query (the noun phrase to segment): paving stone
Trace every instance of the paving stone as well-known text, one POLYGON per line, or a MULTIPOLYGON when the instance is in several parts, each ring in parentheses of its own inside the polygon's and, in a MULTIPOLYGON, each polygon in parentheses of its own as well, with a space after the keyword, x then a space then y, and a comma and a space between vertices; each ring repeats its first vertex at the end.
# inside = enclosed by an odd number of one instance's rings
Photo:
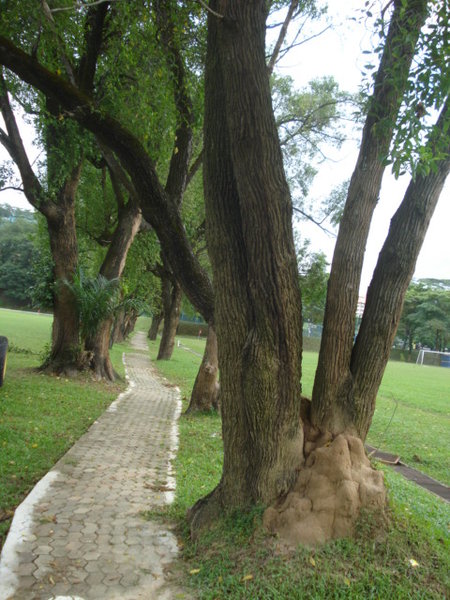
MULTIPOLYGON (((177 545, 175 536, 160 524, 147 521, 140 514, 151 506, 164 504, 167 495, 153 488, 168 480, 169 458, 173 453, 170 443, 173 424, 179 413, 179 400, 174 390, 163 385, 154 374, 146 354, 133 351, 125 357, 128 376, 137 384, 131 388, 102 415, 90 429, 55 466, 55 478, 34 509, 29 529, 17 546, 18 564, 16 570, 19 585, 12 597, 16 600, 48 600, 57 596, 79 597, 85 600, 154 599, 174 600, 184 591, 166 586, 160 596, 157 590, 165 583, 163 567, 177 559, 177 545)), ((147 350, 146 333, 138 333, 133 339, 133 344, 147 350)))

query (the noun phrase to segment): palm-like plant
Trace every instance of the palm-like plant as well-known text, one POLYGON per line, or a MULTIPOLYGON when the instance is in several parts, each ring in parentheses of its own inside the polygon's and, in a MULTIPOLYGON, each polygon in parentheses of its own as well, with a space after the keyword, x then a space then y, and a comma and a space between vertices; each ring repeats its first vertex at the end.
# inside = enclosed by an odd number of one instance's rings
POLYGON ((74 276, 73 282, 64 282, 72 292, 76 301, 80 324, 80 332, 83 339, 96 334, 102 322, 111 317, 120 305, 120 290, 119 279, 115 278, 110 280, 99 274, 96 278, 86 276, 80 269, 74 276))

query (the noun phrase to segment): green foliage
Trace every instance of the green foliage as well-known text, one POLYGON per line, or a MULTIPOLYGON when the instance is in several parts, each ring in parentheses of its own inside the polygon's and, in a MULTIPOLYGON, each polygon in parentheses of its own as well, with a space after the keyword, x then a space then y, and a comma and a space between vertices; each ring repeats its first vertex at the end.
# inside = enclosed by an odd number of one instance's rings
POLYGON ((29 289, 36 281, 35 276, 30 267, 34 254, 33 238, 37 230, 35 218, 32 212, 11 207, 3 204, 0 208, 0 292, 12 305, 28 305, 31 299, 29 289))
MULTIPOLYGON (((385 164, 392 164, 392 171, 397 176, 409 171, 414 177, 418 174, 425 175, 447 154, 449 141, 448 132, 450 123, 447 115, 442 134, 436 136, 436 116, 448 100, 450 85, 450 60, 448 32, 448 17, 449 11, 448 0, 427 0, 427 20, 420 33, 414 53, 415 57, 410 72, 401 107, 395 123, 381 123, 377 126, 380 132, 387 128, 394 126, 394 136, 389 155, 385 157, 385 164)), ((382 16, 375 19, 374 28, 378 36, 373 52, 366 50, 364 54, 380 56, 383 51, 387 29, 384 10, 382 16)), ((372 87, 376 60, 372 60, 364 66, 365 83, 364 95, 368 98, 372 87)), ((397 75, 397 62, 394 62, 393 71, 385 75, 393 79, 395 86, 397 75)), ((372 13, 365 8, 361 12, 364 19, 373 17, 372 13)), ((403 0, 403 11, 411 10, 412 5, 403 0)), ((393 56, 399 51, 394 42, 391 52, 393 56)), ((399 30, 399 40, 405 31, 399 30)))
POLYGON ((95 334, 102 322, 109 318, 119 306, 120 298, 120 293, 119 280, 115 279, 109 280, 100 275, 94 278, 85 276, 80 269, 75 275, 72 283, 66 281, 62 283, 70 288, 75 298, 79 316, 81 337, 84 339, 95 334))
POLYGON ((327 269, 328 265, 325 254, 321 252, 311 252, 309 249, 310 241, 306 240, 302 243, 299 242, 298 236, 296 242, 300 287, 302 295, 302 301, 303 317, 305 321, 312 323, 322 323, 325 307, 328 277, 329 275, 327 269))
POLYGON ((285 167, 293 196, 299 201, 307 195, 309 187, 316 173, 315 161, 323 156, 322 149, 327 145, 340 147, 345 138, 344 129, 339 124, 344 115, 345 108, 351 101, 350 95, 340 90, 338 85, 332 77, 325 77, 311 81, 308 86, 300 90, 295 89, 292 77, 274 75, 271 80, 274 111, 282 147, 285 167))
POLYGON ((450 338, 450 289, 441 283, 435 286, 430 281, 418 280, 420 281, 411 283, 406 294, 402 315, 397 335, 404 340, 404 345, 411 349, 417 344, 441 351, 448 347, 450 338))
POLYGON ((139 233, 136 237, 128 253, 126 264, 122 277, 122 287, 127 297, 139 300, 147 306, 150 313, 152 313, 159 308, 160 294, 160 279, 151 271, 159 260, 159 243, 153 230, 139 233))

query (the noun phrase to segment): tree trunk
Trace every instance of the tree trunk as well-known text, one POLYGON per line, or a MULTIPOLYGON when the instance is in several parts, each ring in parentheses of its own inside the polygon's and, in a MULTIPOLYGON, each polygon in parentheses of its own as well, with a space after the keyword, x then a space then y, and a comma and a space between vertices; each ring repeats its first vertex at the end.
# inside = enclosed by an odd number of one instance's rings
POLYGON ((124 341, 134 330, 138 316, 138 314, 134 309, 125 315, 125 317, 122 329, 122 341, 124 341))
MULTIPOLYGON (((74 209, 76 192, 81 172, 81 163, 74 167, 57 191, 57 202, 49 201, 49 195, 42 187, 29 162, 9 99, 5 81, 0 71, 0 107, 8 135, 2 132, 1 140, 19 169, 26 198, 46 219, 51 251, 54 264, 54 278, 55 282, 51 353, 43 367, 58 373, 64 371, 69 374, 78 367, 80 357, 78 316, 73 296, 69 288, 62 283, 66 280, 71 282, 77 266, 78 252, 74 209)), ((47 125, 45 135, 53 137, 48 149, 48 178, 51 179, 51 165, 59 159, 58 147, 61 147, 58 127, 47 125)))
POLYGON ((148 332, 148 338, 153 341, 155 341, 156 340, 160 325, 163 319, 163 311, 156 313, 152 316, 152 320, 151 325, 148 332))
POLYGON ((119 343, 125 341, 126 339, 134 329, 138 316, 137 312, 133 310, 126 312, 123 310, 121 310, 114 320, 110 336, 110 349, 115 343, 119 343))
POLYGON ((219 385, 217 381, 218 377, 218 356, 217 337, 214 329, 211 325, 208 329, 208 334, 203 358, 194 385, 192 392, 189 406, 186 412, 187 414, 198 411, 211 411, 212 409, 219 410, 219 385))
POLYGON ((110 348, 116 343, 122 342, 125 338, 123 332, 124 331, 126 315, 124 310, 122 308, 115 316, 112 326, 110 336, 109 346, 110 348))
POLYGON ((81 171, 80 165, 73 170, 71 175, 66 181, 59 194, 59 204, 56 208, 56 216, 47 217, 47 222, 51 252, 54 264, 55 291, 54 295, 52 337, 52 345, 50 357, 44 367, 56 373, 65 372, 69 374, 80 367, 80 354, 79 323, 77 309, 73 295, 69 288, 65 285, 64 281, 72 282, 78 263, 78 251, 75 218, 75 197, 81 171))
POLYGON ((88 353, 90 353, 90 365, 97 380, 105 379, 109 381, 114 381, 117 375, 112 365, 109 354, 109 345, 112 322, 112 318, 109 318, 101 323, 96 333, 85 340, 85 348, 88 353))
MULTIPOLYGON (((352 400, 353 408, 351 415, 359 436, 365 440, 374 413, 376 397, 390 353, 400 319, 406 292, 415 269, 416 261, 431 219, 450 169, 450 146, 443 153, 444 158, 435 162, 436 169, 431 171, 426 175, 418 175, 410 183, 403 200, 392 220, 389 232, 380 254, 368 292, 366 304, 358 336, 352 354, 351 369, 353 379, 352 400)), ((448 112, 448 105, 446 105, 438 122, 438 132, 443 128, 448 112)))
POLYGON ((224 463, 221 481, 212 494, 195 505, 190 514, 192 532, 212 521, 222 510, 268 502, 289 490, 295 481, 303 461, 303 433, 300 421, 301 327, 301 305, 291 221, 292 209, 271 103, 271 97, 265 59, 265 2, 228 2, 224 0, 210 3, 212 9, 225 16, 221 20, 209 13, 208 42, 205 89, 205 156, 204 165, 207 238, 215 285, 215 320, 219 349, 224 452, 224 463))
MULTIPOLYGON (((104 260, 99 273, 109 280, 120 278, 124 268, 128 251, 140 226, 142 216, 138 205, 131 198, 128 203, 119 213, 118 223, 104 260)), ((85 341, 86 349, 94 354, 91 363, 97 377, 114 381, 115 376, 109 356, 110 338, 113 316, 101 324, 96 332, 85 341)))
POLYGON ((398 0, 394 4, 394 9, 363 132, 360 150, 355 169, 352 176, 337 239, 328 283, 327 298, 318 366, 314 383, 311 421, 315 426, 337 434, 348 429, 355 433, 350 417, 352 377, 350 370, 351 355, 355 333, 355 323, 361 273, 368 234, 373 213, 377 203, 384 169, 383 159, 387 156, 397 115, 406 85, 415 46, 427 13, 427 0, 408 0, 408 7, 398 0))
POLYGON ((182 295, 181 285, 173 278, 166 275, 161 278, 164 321, 163 330, 158 353, 157 360, 169 360, 172 355, 175 343, 175 338, 180 316, 180 310, 182 295))

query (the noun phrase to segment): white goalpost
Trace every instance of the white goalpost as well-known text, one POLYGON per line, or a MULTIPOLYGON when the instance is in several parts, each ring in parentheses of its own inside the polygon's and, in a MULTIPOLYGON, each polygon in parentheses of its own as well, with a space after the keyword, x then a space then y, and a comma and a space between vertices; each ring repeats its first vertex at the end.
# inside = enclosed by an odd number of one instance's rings
POLYGON ((420 349, 416 362, 416 364, 421 365, 438 366, 450 368, 450 352, 444 352, 434 351, 426 349, 420 349))

